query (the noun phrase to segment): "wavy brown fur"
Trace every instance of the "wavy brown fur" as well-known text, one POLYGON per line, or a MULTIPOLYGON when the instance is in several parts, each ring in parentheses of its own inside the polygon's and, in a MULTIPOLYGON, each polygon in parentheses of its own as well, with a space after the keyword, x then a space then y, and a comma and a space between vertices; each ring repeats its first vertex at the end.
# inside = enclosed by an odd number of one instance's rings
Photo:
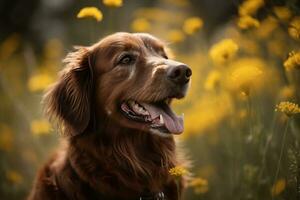
MULTIPOLYGON (((137 35, 125 33, 119 33, 108 37, 90 47, 80 47, 68 55, 65 60, 66 65, 58 80, 47 92, 44 99, 46 114, 61 128, 61 132, 65 137, 65 143, 40 171, 36 179, 30 195, 28 199, 32 200, 61 199, 99 199, 103 200, 116 199, 137 199, 146 191, 151 193, 164 192, 168 200, 177 200, 177 188, 174 178, 167 172, 170 168, 183 163, 178 163, 176 155, 174 137, 166 138, 151 134, 147 128, 134 123, 129 126, 127 121, 116 113, 115 106, 119 100, 126 99, 126 94, 133 96, 137 99, 153 100, 164 94, 163 88, 156 92, 155 88, 160 88, 161 84, 154 80, 145 87, 146 82, 137 80, 149 77, 151 72, 145 68, 139 69, 133 73, 144 75, 136 75, 132 80, 128 80, 128 72, 123 69, 115 69, 107 68, 111 63, 112 56, 122 50, 118 49, 119 42, 131 47, 140 47, 147 53, 147 46, 151 45, 163 51, 163 46, 157 39, 145 34, 137 35), (143 88, 143 90, 134 90, 134 88, 143 88)), ((141 59, 137 65, 141 66, 146 65, 145 59, 141 59)), ((181 182, 180 191, 182 187, 181 182)))

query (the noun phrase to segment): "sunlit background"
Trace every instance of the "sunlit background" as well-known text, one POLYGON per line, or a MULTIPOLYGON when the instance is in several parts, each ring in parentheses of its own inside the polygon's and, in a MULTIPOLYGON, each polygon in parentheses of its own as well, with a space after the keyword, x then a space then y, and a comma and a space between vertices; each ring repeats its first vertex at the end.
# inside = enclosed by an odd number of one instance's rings
POLYGON ((63 67, 61 61, 74 45, 91 45, 105 35, 119 31, 140 32, 148 32, 166 41, 172 50, 171 54, 177 59, 188 64, 193 69, 192 86, 186 100, 173 102, 177 112, 185 112, 185 133, 180 137, 194 166, 188 170, 194 175, 185 194, 185 199, 228 200, 243 199, 247 200, 286 199, 300 199, 300 118, 296 116, 300 111, 299 105, 300 89, 300 2, 296 0, 200 0, 25 0, 1 0, 0 5, 0 171, 0 199, 24 199, 30 190, 36 172, 58 145, 59 134, 53 129, 42 113, 41 98, 46 87, 56 80, 58 71, 63 67))

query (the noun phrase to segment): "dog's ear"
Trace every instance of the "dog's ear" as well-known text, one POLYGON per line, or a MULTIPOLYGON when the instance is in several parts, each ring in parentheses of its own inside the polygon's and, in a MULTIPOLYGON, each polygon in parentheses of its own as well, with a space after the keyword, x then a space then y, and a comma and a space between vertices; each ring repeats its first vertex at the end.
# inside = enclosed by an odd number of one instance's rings
POLYGON ((92 108, 94 80, 93 70, 94 60, 94 51, 86 47, 77 47, 75 51, 68 54, 64 60, 66 64, 65 69, 61 71, 58 81, 52 85, 44 96, 45 112, 50 118, 55 120, 62 129, 62 133, 68 136, 74 136, 84 132, 90 125, 94 113, 92 108))

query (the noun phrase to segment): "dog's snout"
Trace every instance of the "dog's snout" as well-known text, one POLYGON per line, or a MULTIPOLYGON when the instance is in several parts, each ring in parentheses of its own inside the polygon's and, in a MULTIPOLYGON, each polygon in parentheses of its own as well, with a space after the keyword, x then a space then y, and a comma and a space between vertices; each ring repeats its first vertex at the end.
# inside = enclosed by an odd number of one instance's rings
POLYGON ((189 82, 190 78, 192 74, 192 70, 186 65, 183 64, 175 66, 169 68, 167 72, 167 75, 170 80, 177 84, 184 84, 188 82, 189 82))

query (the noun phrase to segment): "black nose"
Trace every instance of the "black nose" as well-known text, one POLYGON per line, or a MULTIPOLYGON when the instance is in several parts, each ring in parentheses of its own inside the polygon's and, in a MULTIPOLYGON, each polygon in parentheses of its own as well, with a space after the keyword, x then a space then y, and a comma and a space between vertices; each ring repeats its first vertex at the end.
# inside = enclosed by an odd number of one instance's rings
POLYGON ((170 67, 167 72, 167 75, 170 80, 177 84, 185 84, 189 82, 190 78, 191 74, 192 76, 192 71, 188 66, 184 65, 177 65, 179 66, 170 67))

